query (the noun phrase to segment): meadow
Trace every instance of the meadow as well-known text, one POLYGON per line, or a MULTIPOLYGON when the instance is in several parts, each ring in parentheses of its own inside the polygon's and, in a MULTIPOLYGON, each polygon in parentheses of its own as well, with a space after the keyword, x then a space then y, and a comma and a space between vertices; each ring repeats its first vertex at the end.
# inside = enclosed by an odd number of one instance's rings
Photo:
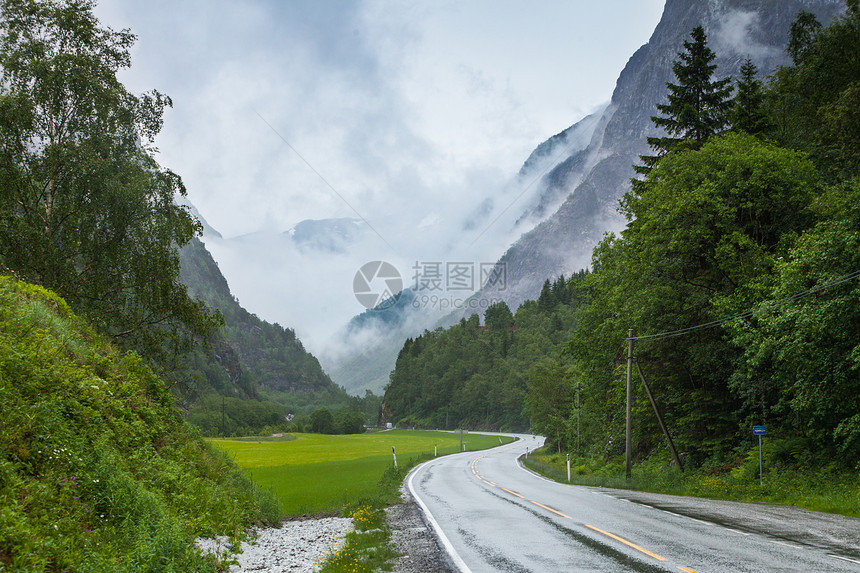
MULTIPOLYGON (((344 507, 378 495, 380 481, 387 470, 393 466, 392 446, 395 448, 399 466, 411 465, 419 458, 433 457, 435 446, 438 456, 458 452, 460 447, 460 435, 454 433, 427 431, 393 430, 383 432, 349 435, 296 434, 286 436, 282 439, 262 438, 258 440, 212 439, 208 441, 229 454, 239 467, 248 470, 257 485, 271 492, 280 502, 283 516, 318 515, 340 513, 344 507)), ((472 451, 486 449, 500 444, 500 437, 465 433, 463 439, 465 450, 472 451)), ((504 443, 510 442, 512 438, 501 438, 504 443)))

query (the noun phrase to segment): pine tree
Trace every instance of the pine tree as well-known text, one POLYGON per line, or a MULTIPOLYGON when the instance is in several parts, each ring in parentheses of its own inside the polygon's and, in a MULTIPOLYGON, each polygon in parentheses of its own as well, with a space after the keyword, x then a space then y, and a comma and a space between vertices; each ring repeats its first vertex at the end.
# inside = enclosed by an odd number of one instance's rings
POLYGON ((715 55, 708 46, 705 31, 700 25, 691 32, 692 41, 684 41, 685 52, 678 53, 678 58, 673 65, 673 71, 677 79, 678 84, 668 83, 668 104, 657 104, 657 108, 664 116, 650 118, 656 127, 664 129, 668 136, 647 138, 648 144, 658 153, 654 156, 639 156, 645 165, 633 167, 637 173, 647 174, 661 156, 669 152, 681 149, 698 149, 711 136, 723 130, 727 123, 727 113, 731 104, 731 78, 716 80, 712 79, 717 66, 713 62, 715 55))
POLYGON ((815 40, 822 27, 815 15, 809 12, 804 11, 800 11, 797 17, 790 27, 790 38, 786 51, 791 58, 794 65, 799 65, 814 54, 815 40))
POLYGON ((741 76, 737 83, 737 89, 731 112, 732 126, 734 130, 744 131, 753 135, 761 133, 767 129, 767 119, 764 109, 764 95, 761 81, 756 78, 758 69, 748 58, 740 69, 741 76))

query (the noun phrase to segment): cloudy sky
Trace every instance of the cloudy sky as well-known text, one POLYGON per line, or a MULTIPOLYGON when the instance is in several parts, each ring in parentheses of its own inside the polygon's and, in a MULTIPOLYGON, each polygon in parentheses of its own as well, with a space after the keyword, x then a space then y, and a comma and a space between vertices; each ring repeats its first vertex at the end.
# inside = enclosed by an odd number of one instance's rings
POLYGON ((270 238, 306 219, 363 218, 368 228, 355 245, 336 257, 270 252, 286 247, 250 241, 209 246, 241 303, 264 318, 295 328, 312 350, 321 348, 335 328, 363 309, 351 295, 355 270, 369 260, 392 260, 408 276, 410 261, 495 260, 518 234, 504 218, 492 223, 507 206, 511 214, 522 213, 527 199, 512 181, 526 157, 539 143, 607 103, 625 61, 648 39, 662 12, 663 0, 418 0, 245 0, 101 0, 96 12, 103 23, 117 29, 128 27, 138 35, 132 66, 121 78, 135 92, 158 89, 174 100, 158 142, 160 163, 183 176, 191 200, 210 224, 228 239, 248 234, 270 238))

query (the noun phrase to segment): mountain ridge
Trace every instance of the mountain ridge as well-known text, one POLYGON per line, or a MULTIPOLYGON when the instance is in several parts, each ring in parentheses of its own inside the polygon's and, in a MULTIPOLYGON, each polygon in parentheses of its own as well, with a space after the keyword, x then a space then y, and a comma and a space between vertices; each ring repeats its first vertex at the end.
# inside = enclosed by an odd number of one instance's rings
POLYGON ((813 12, 824 24, 843 11, 845 6, 841 0, 786 0, 778 11, 751 0, 711 0, 707 2, 691 2, 687 0, 668 0, 661 19, 648 42, 635 52, 619 75, 610 105, 603 111, 588 147, 573 153, 543 176, 544 195, 563 194, 567 197, 556 211, 520 237, 498 260, 506 266, 508 280, 504 291, 484 289, 481 296, 501 297, 513 308, 538 295, 544 280, 590 267, 592 249, 606 232, 618 232, 626 223, 616 210, 617 202, 629 188, 639 156, 650 153, 645 136, 658 134, 649 118, 658 114, 656 104, 666 99, 666 83, 673 80, 672 65, 693 27, 701 24, 707 31, 710 43, 717 56, 717 76, 737 76, 740 65, 749 57, 765 75, 789 61, 785 52, 790 24, 801 9, 813 12))

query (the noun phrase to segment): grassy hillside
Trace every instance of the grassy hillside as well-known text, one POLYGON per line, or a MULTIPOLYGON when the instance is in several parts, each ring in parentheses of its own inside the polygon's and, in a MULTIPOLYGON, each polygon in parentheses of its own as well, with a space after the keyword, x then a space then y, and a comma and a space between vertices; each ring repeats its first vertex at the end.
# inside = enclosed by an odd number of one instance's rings
POLYGON ((247 525, 259 520, 278 518, 276 504, 265 499, 225 455, 203 443, 197 432, 184 421, 163 383, 135 354, 123 354, 76 317, 62 299, 45 289, 0 276, 0 512, 0 569, 35 571, 215 571, 218 567, 211 557, 202 557, 192 544, 195 536, 218 534, 240 536, 247 525))

